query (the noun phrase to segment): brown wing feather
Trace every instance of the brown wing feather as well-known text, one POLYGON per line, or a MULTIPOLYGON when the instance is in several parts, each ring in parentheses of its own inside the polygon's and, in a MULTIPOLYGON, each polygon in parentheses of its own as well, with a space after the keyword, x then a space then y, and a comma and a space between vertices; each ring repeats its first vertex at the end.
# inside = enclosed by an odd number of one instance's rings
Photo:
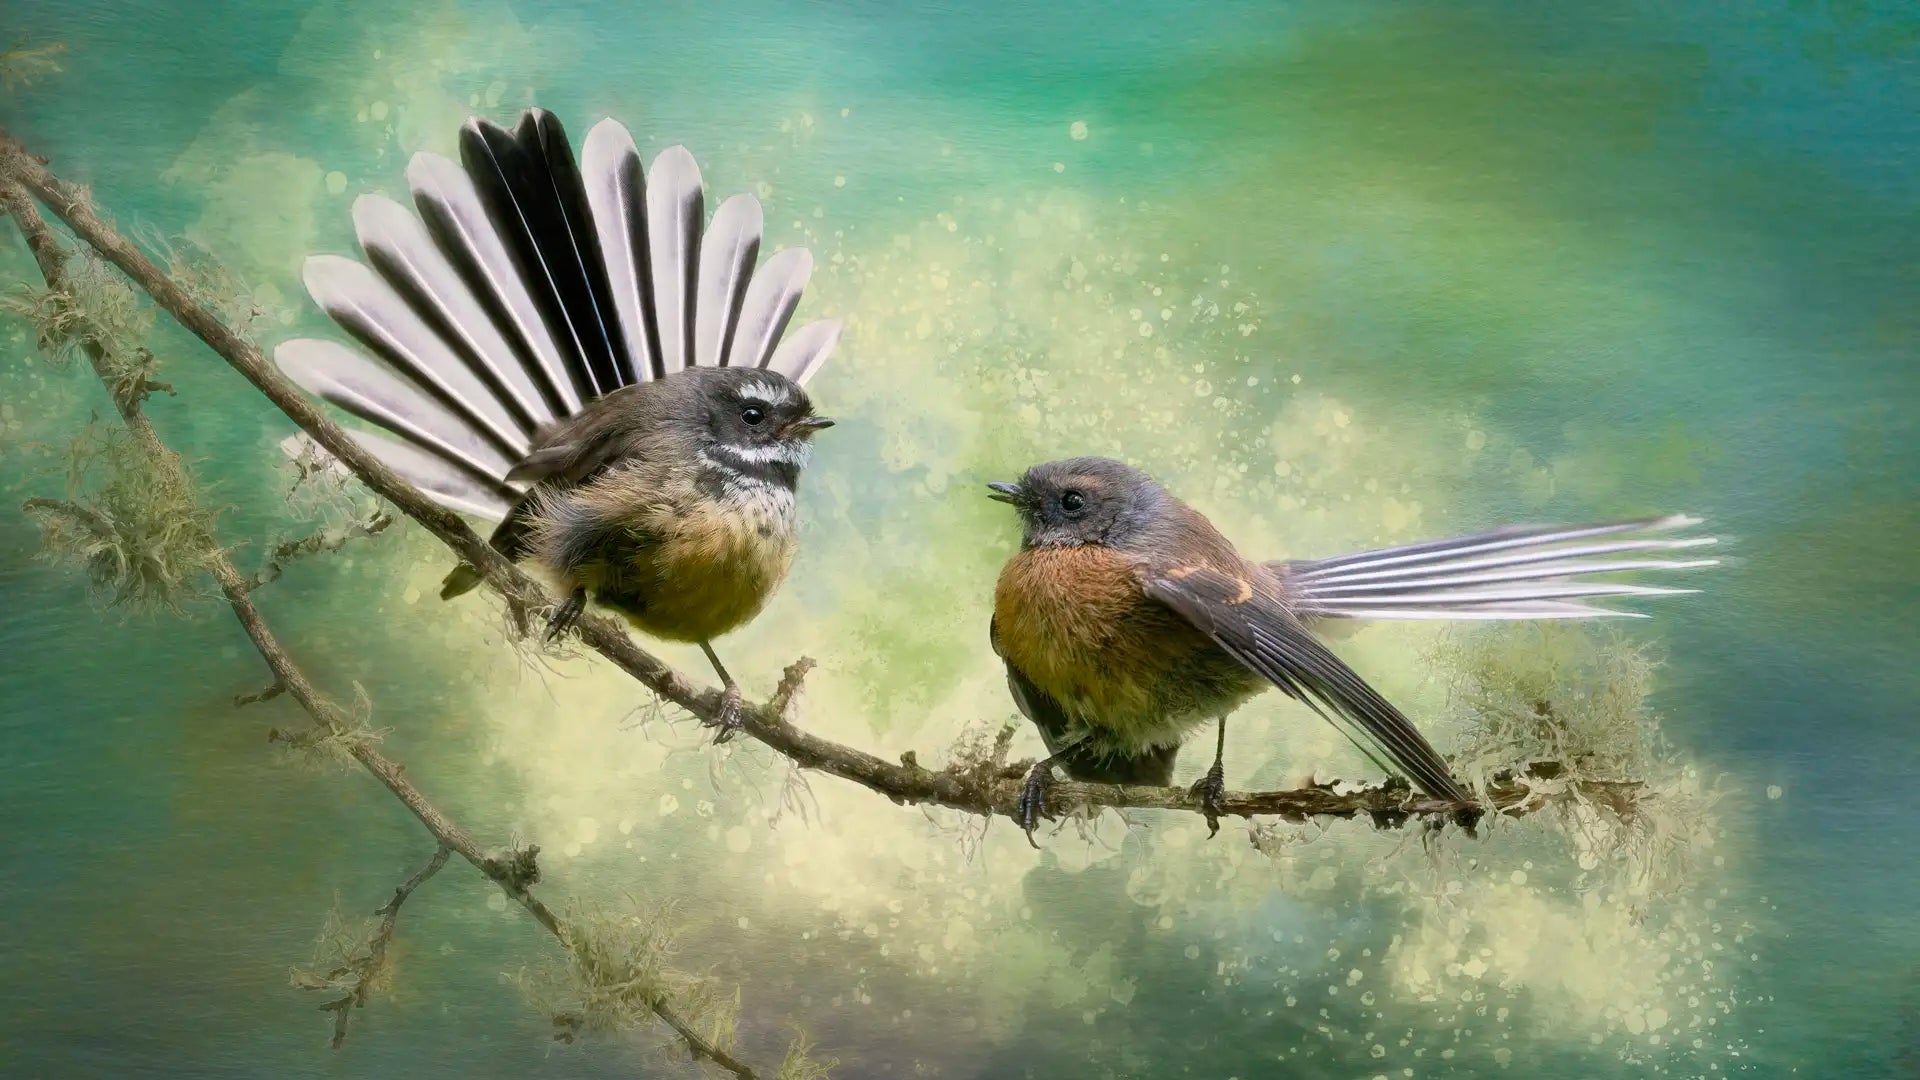
POLYGON ((1329 719, 1327 709, 1359 727, 1418 787, 1435 797, 1470 802, 1470 797, 1452 777, 1445 762, 1403 714, 1306 630, 1279 599, 1279 583, 1266 572, 1250 566, 1238 575, 1208 567, 1187 566, 1143 574, 1143 585, 1147 593, 1181 615, 1242 664, 1329 719))

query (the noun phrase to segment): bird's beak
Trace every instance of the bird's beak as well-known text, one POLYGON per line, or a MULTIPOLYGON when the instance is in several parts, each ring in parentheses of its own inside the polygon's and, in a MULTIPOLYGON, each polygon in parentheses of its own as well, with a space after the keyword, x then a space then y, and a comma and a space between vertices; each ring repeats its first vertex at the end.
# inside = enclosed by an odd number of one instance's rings
POLYGON ((835 426, 836 421, 828 417, 810 416, 790 423, 781 430, 780 434, 782 438, 800 435, 810 435, 814 432, 835 426))
POLYGON ((1024 498, 1024 492, 1019 484, 1007 482, 990 482, 986 485, 991 489, 990 499, 1008 504, 1017 506, 1021 504, 1024 498))

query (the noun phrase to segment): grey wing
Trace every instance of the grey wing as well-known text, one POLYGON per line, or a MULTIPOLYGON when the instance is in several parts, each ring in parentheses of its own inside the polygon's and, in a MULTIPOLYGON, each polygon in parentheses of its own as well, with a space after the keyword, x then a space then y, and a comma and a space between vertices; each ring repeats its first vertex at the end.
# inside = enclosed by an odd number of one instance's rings
POLYGON ((1170 785, 1179 746, 1155 747, 1141 754, 1125 755, 1107 752, 1086 743, 1069 744, 1075 729, 1059 702, 1039 687, 1000 652, 996 625, 990 619, 990 644, 1004 662, 1010 694, 1018 709, 1038 730, 1049 753, 1071 778, 1085 782, 1163 785, 1170 785))
MULTIPOLYGON (((775 369, 804 384, 824 363, 837 344, 838 324, 830 319, 786 332, 813 265, 804 249, 788 249, 758 263, 763 213, 751 194, 728 199, 704 229, 704 190, 698 166, 683 147, 668 148, 644 169, 630 133, 611 119, 588 132, 579 160, 556 117, 532 108, 509 131, 476 117, 461 129, 459 163, 431 154, 417 154, 406 172, 418 215, 381 196, 361 196, 352 214, 365 262, 323 254, 307 260, 303 278, 316 302, 360 347, 304 338, 281 343, 274 360, 300 386, 381 430, 354 434, 363 447, 447 507, 493 521, 505 517, 544 467, 540 431, 579 417, 604 395, 694 366, 748 366, 775 369)), ((282 444, 290 456, 311 446, 294 439, 282 444)))
POLYGON ((1318 640, 1292 615, 1280 598, 1278 583, 1265 574, 1243 578, 1204 567, 1186 567, 1164 573, 1150 572, 1143 575, 1144 590, 1207 635, 1237 661, 1346 731, 1348 724, 1429 795, 1467 803, 1471 801, 1436 750, 1398 710, 1318 640))
POLYGON ((1470 536, 1413 544, 1318 560, 1271 563, 1267 566, 1283 579, 1290 608, 1300 616, 1377 619, 1515 620, 1645 616, 1640 613, 1592 604, 1590 600, 1609 597, 1639 598, 1689 593, 1697 590, 1633 584, 1617 580, 1621 573, 1680 571, 1717 565, 1714 558, 1660 557, 1662 553, 1694 550, 1714 545, 1714 537, 1669 535, 1702 523, 1694 517, 1672 516, 1579 526, 1514 526, 1470 536))

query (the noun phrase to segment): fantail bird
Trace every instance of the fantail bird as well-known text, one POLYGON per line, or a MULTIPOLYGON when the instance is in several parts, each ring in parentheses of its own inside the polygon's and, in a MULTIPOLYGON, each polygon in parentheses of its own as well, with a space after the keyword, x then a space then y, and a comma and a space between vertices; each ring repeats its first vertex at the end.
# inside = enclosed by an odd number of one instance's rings
POLYGON ((1320 619, 1550 619, 1634 615, 1582 602, 1594 597, 1667 595, 1695 590, 1573 580, 1578 576, 1640 570, 1674 570, 1713 565, 1716 559, 1650 559, 1631 555, 1714 544, 1710 537, 1648 538, 1700 523, 1683 515, 1577 527, 1509 527, 1488 533, 1307 562, 1255 562, 1244 557, 1208 520, 1136 468, 1107 458, 1083 457, 1036 465, 1017 483, 992 482, 992 498, 1015 506, 1023 524, 1021 550, 1005 564, 996 588, 990 635, 1017 707, 1040 731, 1050 756, 1032 767, 1019 807, 1030 842, 1054 764, 1082 781, 1166 785, 1183 738, 1210 720, 1219 725, 1214 764, 1194 787, 1214 832, 1224 787, 1224 731, 1227 714, 1271 683, 1340 727, 1384 770, 1378 751, 1426 794, 1470 807, 1473 802, 1436 751, 1407 718, 1316 638, 1309 626, 1320 619))
MULTIPOLYGON (((397 437, 351 432, 362 446, 446 507, 499 523, 489 542, 509 559, 529 559, 557 578, 567 597, 549 622, 549 637, 569 627, 590 596, 653 636, 700 644, 726 689, 722 723, 736 721, 741 693, 711 648, 711 640, 753 619, 785 576, 796 547, 795 487, 815 432, 833 423, 815 414, 802 385, 823 365, 838 340, 838 322, 817 321, 784 335, 813 263, 805 249, 782 250, 756 269, 763 217, 753 195, 727 198, 703 230, 703 188, 698 166, 682 146, 663 151, 645 171, 628 130, 609 118, 590 130, 577 163, 560 122, 533 108, 509 131, 477 117, 461 128, 461 165, 428 153, 416 154, 407 173, 419 219, 389 199, 362 195, 352 211, 367 265, 326 254, 308 259, 303 278, 316 303, 374 356, 323 340, 289 340, 276 348, 275 363, 303 387, 397 437)), ((443 599, 471 590, 480 575, 464 564, 446 577, 443 599)))

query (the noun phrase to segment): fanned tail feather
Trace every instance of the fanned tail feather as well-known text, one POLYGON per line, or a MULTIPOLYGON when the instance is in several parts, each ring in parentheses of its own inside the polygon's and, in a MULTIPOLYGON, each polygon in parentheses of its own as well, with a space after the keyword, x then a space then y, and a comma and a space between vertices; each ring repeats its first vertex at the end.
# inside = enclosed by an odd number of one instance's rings
MULTIPOLYGON (((573 415, 602 394, 694 366, 767 366, 803 384, 825 363, 838 341, 839 323, 828 319, 785 333, 812 269, 812 257, 802 249, 783 250, 757 267, 765 217, 753 195, 734 195, 704 224, 705 195, 698 165, 683 147, 668 148, 645 170, 630 133, 611 118, 593 126, 578 162, 557 118, 532 108, 509 130, 477 117, 462 127, 460 164, 432 154, 417 154, 406 171, 418 217, 391 200, 366 195, 355 202, 354 220, 365 263, 327 254, 309 258, 303 277, 316 303, 367 352, 329 341, 296 338, 277 347, 274 361, 296 384, 380 429, 352 433, 361 446, 448 508, 495 521, 505 516, 523 489, 505 478, 545 425, 573 415)), ((296 437, 281 444, 286 453, 323 453, 312 441, 296 437)))
POLYGON ((1645 617, 1642 613, 1587 602, 1607 597, 1647 597, 1693 593, 1694 589, 1634 584, 1612 578, 1623 573, 1681 571, 1717 565, 1717 558, 1659 557, 1661 553, 1694 551, 1717 543, 1712 536, 1659 536, 1702 524, 1696 517, 1671 515, 1587 526, 1513 526, 1471 536, 1413 544, 1326 559, 1271 564, 1286 583, 1288 603, 1299 616, 1383 619, 1509 620, 1620 617, 1645 617))

